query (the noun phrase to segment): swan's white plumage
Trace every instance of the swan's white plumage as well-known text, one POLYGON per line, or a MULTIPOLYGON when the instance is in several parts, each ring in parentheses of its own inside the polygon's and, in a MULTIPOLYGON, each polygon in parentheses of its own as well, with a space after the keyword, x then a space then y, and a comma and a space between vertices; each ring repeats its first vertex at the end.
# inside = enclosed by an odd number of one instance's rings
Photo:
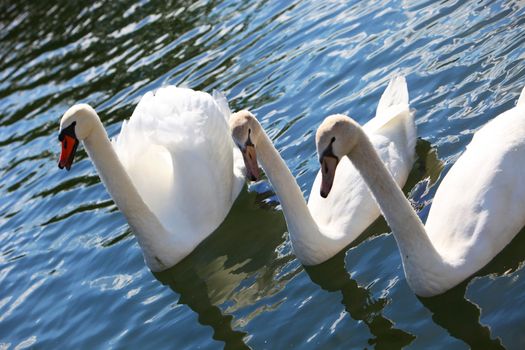
POLYGON ((525 107, 522 93, 518 106, 500 115, 478 130, 465 151, 446 175, 436 193, 425 227, 430 240, 443 259, 453 265, 458 271, 450 276, 452 281, 457 274, 466 277, 485 265, 512 240, 515 235, 525 224, 525 186, 523 186, 523 175, 525 171, 525 107))
POLYGON ((141 197, 167 231, 178 236, 177 241, 185 247, 185 251, 189 251, 215 230, 224 219, 244 183, 242 158, 233 143, 227 122, 230 113, 225 96, 215 92, 213 97, 205 93, 173 86, 168 86, 145 94, 141 99, 130 119, 123 122, 121 133, 113 140, 113 146, 121 162, 141 197))
MULTIPOLYGON (((308 242, 308 246, 299 240, 292 240, 297 255, 302 257, 303 262, 311 265, 320 263, 330 258, 357 238, 375 220, 379 217, 380 211, 367 186, 359 173, 347 157, 343 157, 339 163, 330 195, 326 198, 320 197, 321 170, 317 175, 312 187, 309 198, 308 207, 312 216, 319 227, 320 233, 311 237, 312 241, 308 242), (313 250, 312 245, 317 246, 313 250)), ((376 116, 367 123, 364 127, 374 146, 399 185, 403 186, 407 179, 415 158, 416 130, 413 115, 409 109, 409 99, 405 77, 397 77, 392 79, 383 94, 378 105, 376 116)))

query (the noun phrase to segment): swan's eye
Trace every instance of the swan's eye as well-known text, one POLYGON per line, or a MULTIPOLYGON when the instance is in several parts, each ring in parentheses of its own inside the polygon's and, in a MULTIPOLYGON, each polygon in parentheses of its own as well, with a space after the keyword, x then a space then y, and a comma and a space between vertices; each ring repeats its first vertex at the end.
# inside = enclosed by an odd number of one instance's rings
POLYGON ((331 143, 335 142, 336 138, 334 137, 332 137, 331 142, 331 143))
POLYGON ((66 135, 70 136, 75 139, 77 139, 75 131, 76 121, 72 122, 68 127, 62 129, 59 134, 58 139, 61 143, 63 141, 66 135))

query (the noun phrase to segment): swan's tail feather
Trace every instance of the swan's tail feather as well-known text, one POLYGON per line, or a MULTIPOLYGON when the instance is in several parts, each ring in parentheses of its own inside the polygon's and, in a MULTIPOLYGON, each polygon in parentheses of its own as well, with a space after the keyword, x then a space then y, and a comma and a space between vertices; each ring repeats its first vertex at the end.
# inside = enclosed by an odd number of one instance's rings
POLYGON ((391 79, 378 104, 376 117, 369 121, 364 127, 367 132, 383 134, 388 133, 392 130, 397 130, 403 126, 406 145, 408 151, 415 156, 415 147, 417 140, 417 132, 414 119, 414 112, 410 110, 408 90, 406 80, 403 76, 398 76, 391 79))
POLYGON ((371 119, 364 127, 367 132, 379 132, 380 129, 387 130, 390 126, 398 125, 403 121, 406 123, 407 135, 410 139, 415 138, 416 132, 415 133, 414 113, 409 110, 409 100, 407 84, 405 78, 402 76, 398 76, 391 79, 380 100, 377 108, 377 112, 375 118, 371 119))
POLYGON ((387 87, 382 95, 377 108, 376 115, 380 115, 390 107, 397 105, 408 105, 409 101, 409 97, 407 85, 406 80, 404 76, 397 76, 391 79, 387 87))
POLYGON ((524 87, 521 93, 517 103, 517 106, 525 105, 525 87, 524 87))

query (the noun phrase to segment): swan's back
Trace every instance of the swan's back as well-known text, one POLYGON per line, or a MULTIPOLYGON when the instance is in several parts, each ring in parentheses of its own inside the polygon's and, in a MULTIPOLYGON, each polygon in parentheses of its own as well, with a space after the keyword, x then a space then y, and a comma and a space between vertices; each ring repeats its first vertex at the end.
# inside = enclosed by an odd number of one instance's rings
POLYGON ((206 93, 173 86, 167 86, 144 95, 129 120, 123 123, 121 132, 113 142, 114 148, 142 198, 169 232, 177 231, 178 234, 189 236, 189 246, 197 243, 214 230, 224 219, 243 184, 243 178, 240 170, 242 161, 234 155, 234 149, 227 122, 230 112, 225 98, 219 94, 213 97, 206 93))
MULTIPOLYGON (((347 157, 343 157, 338 165, 330 196, 323 199, 320 195, 321 172, 318 173, 311 190, 308 206, 312 215, 325 235, 330 236, 331 240, 325 241, 324 246, 337 251, 354 240, 375 220, 379 217, 380 211, 378 206, 362 177, 347 157)), ((375 148, 386 165, 400 186, 404 185, 407 179, 415 158, 416 131, 413 115, 409 109, 408 91, 406 82, 404 77, 398 77, 391 80, 380 100, 375 117, 365 124, 364 128, 375 148)), ((331 254, 327 248, 326 255, 331 254)))
POLYGON ((438 251, 451 264, 475 271, 487 263, 506 246, 525 224, 525 189, 523 178, 525 171, 525 108, 524 89, 518 106, 498 116, 476 132, 470 144, 445 177, 437 191, 427 221, 426 230, 432 242, 438 251))

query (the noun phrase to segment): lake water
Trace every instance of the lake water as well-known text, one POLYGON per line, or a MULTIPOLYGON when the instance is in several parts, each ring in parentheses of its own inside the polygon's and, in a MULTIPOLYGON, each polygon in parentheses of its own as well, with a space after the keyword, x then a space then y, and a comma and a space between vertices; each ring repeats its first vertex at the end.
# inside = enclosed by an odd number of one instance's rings
POLYGON ((470 141, 473 133, 491 119, 514 105, 525 82, 525 1, 394 1, 114 1, 86 3, 78 1, 0 1, 0 349, 45 348, 150 348, 199 349, 233 348, 276 349, 363 348, 456 349, 525 348, 525 233, 521 233, 505 251, 474 277, 439 298, 423 299, 416 297, 406 284, 395 240, 381 219, 366 232, 365 238, 320 267, 305 269, 294 257, 278 201, 265 178, 243 192, 223 226, 182 263, 167 272, 154 276, 144 264, 140 249, 125 220, 108 195, 82 148, 70 173, 57 169, 59 149, 57 135, 59 118, 68 107, 81 101, 94 105, 111 135, 116 135, 143 93, 166 84, 178 84, 209 92, 219 88, 228 96, 232 110, 250 108, 259 118, 307 196, 318 168, 313 134, 323 118, 331 113, 346 113, 363 123, 373 116, 380 96, 392 74, 406 74, 419 133, 418 161, 404 190, 425 220, 439 182, 470 141))

